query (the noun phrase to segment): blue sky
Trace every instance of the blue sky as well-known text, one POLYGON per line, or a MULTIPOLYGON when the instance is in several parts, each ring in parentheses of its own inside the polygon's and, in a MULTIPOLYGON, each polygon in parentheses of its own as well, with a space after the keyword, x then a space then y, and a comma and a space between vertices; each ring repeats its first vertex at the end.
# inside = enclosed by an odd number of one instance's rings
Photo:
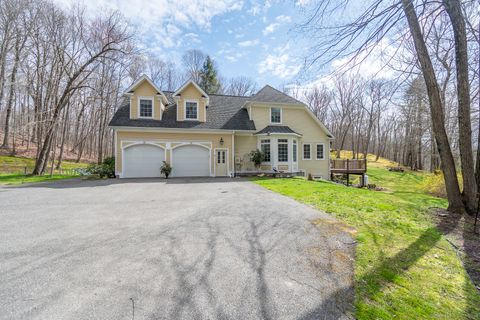
MULTIPOLYGON (((302 59, 306 51, 299 36, 292 30, 295 24, 303 21, 302 11, 310 0, 283 1, 231 0, 204 0, 200 1, 182 0, 83 0, 84 4, 91 13, 109 9, 118 10, 126 16, 139 31, 139 37, 142 47, 166 60, 174 61, 179 64, 181 56, 187 49, 199 49, 212 56, 217 63, 222 75, 226 77, 243 76, 251 77, 261 86, 267 83, 275 86, 295 82, 302 65, 302 59)), ((76 0, 54 0, 67 8, 76 0)))

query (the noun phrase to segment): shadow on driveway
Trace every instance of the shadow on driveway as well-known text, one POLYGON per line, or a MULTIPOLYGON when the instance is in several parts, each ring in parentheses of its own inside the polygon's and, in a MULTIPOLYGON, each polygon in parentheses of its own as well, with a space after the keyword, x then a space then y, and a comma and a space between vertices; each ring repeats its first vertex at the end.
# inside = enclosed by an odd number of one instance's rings
POLYGON ((48 188, 55 189, 78 188, 84 188, 99 187, 115 185, 138 184, 198 184, 205 183, 209 184, 234 182, 243 181, 249 181, 245 178, 213 177, 189 177, 183 178, 171 178, 167 179, 163 178, 133 178, 99 179, 77 178, 68 179, 49 182, 27 183, 20 185, 10 185, 0 186, 0 187, 13 189, 34 188, 48 188))

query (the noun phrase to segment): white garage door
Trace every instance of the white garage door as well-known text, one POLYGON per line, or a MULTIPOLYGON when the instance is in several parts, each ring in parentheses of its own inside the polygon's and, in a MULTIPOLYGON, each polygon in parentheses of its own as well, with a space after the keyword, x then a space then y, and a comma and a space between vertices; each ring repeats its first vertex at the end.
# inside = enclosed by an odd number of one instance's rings
POLYGON ((173 149, 172 154, 172 176, 179 177, 208 176, 210 175, 209 165, 210 161, 210 151, 203 147, 196 145, 185 145, 173 149))
POLYGON ((129 178, 150 177, 161 177, 160 169, 165 159, 165 154, 163 149, 154 145, 144 144, 139 144, 124 149, 124 173, 123 177, 129 178))

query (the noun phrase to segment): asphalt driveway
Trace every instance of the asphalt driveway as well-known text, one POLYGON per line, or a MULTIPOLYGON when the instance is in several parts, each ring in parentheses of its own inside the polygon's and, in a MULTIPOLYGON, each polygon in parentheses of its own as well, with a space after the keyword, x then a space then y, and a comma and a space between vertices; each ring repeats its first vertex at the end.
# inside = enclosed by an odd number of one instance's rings
POLYGON ((60 181, 56 183, 14 187, 0 187, 0 319, 348 319, 351 311, 354 245, 350 232, 327 215, 249 182, 237 179, 171 179, 167 183, 163 180, 60 181), (311 223, 318 218, 323 222, 317 227, 311 223))

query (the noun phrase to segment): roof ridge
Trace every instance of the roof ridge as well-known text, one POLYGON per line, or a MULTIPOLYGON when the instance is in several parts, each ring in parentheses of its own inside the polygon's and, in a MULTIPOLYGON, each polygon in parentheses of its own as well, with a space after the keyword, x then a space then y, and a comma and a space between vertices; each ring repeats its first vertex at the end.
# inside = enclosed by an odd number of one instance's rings
MULTIPOLYGON (((224 94, 209 94, 209 96, 220 96, 233 97, 244 98, 248 98, 252 96, 244 95, 240 95, 224 94)), ((167 90, 163 90, 164 93, 174 93, 174 91, 167 90)))

